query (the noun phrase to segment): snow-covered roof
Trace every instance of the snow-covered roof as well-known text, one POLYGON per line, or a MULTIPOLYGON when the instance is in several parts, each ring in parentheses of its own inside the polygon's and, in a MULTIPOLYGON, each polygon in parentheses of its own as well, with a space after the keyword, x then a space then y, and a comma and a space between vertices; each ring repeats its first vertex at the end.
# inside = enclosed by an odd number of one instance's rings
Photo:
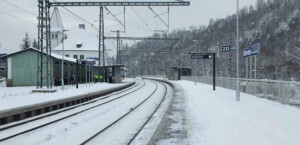
MULTIPOLYGON (((90 33, 89 33, 83 29, 76 29, 78 30, 74 30, 66 32, 67 38, 64 42, 64 50, 76 50, 74 51, 83 50, 93 50, 97 51, 98 49, 98 40, 97 36, 90 33), (78 43, 79 44, 81 44, 81 47, 79 48, 77 48, 78 43)), ((62 50, 62 43, 55 48, 51 50, 62 50)))
MULTIPOLYGON (((72 62, 76 62, 76 59, 69 57, 64 57, 64 60, 72 62)), ((62 56, 54 53, 51 53, 51 57, 52 55, 53 57, 58 59, 62 59, 62 56)))
MULTIPOLYGON (((5 56, 3 57, 9 57, 16 54, 27 51, 31 51, 29 50, 39 52, 37 49, 33 48, 29 48, 24 50, 23 50, 12 53, 5 56)), ((54 53, 51 53, 51 56, 54 58, 61 60, 62 58, 62 56, 54 53)), ((76 62, 76 59, 68 57, 64 57, 64 60, 72 62, 76 62)))
POLYGON ((62 31, 64 28, 59 12, 58 8, 56 7, 54 7, 50 22, 50 27, 51 25, 50 31, 53 32, 62 31))

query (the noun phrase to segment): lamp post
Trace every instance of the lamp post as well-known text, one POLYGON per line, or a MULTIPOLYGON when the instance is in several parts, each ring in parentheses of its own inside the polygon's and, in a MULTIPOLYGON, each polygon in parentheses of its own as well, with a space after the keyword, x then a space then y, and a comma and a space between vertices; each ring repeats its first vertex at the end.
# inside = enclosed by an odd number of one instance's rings
POLYGON ((236 39, 237 45, 237 55, 236 53, 237 57, 237 72, 236 76, 237 74, 236 85, 236 101, 240 101, 240 91, 239 86, 240 88, 239 84, 240 86, 239 75, 239 0, 237 0, 237 41, 236 39))
POLYGON ((69 31, 67 30, 62 30, 63 35, 62 42, 62 61, 61 70, 62 68, 61 73, 61 82, 62 90, 64 90, 64 44, 65 36, 64 32, 69 31))
MULTIPOLYGON (((194 69, 195 69, 194 79, 195 85, 197 85, 196 80, 196 59, 194 59, 194 63, 195 65, 194 69)), ((193 40, 193 41, 195 45, 195 54, 197 50, 197 44, 196 46, 197 40, 193 40)))

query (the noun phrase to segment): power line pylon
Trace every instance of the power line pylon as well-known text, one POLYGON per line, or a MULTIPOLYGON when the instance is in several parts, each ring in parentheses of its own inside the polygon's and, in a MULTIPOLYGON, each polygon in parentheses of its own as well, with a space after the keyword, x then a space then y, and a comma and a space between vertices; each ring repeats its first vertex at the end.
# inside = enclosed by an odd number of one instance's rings
MULTIPOLYGON (((104 27, 103 8, 104 6, 108 7, 109 6, 119 6, 123 7, 128 6, 169 6, 189 6, 190 2, 185 1, 157 2, 151 2, 153 1, 147 2, 143 1, 139 2, 140 1, 134 2, 122 2, 118 1, 102 2, 56 2, 58 1, 51 2, 48 0, 38 0, 38 7, 39 11, 38 20, 38 49, 39 53, 37 59, 37 88, 42 88, 43 86, 47 86, 47 88, 52 88, 53 83, 53 71, 51 59, 50 26, 50 7, 54 6, 59 7, 59 6, 63 7, 76 6, 96 6, 100 7, 99 39, 99 51, 101 51, 101 47, 102 45, 102 53, 103 65, 105 65, 105 57, 104 34, 104 27)), ((99 65, 101 58, 99 56, 99 65)), ((101 57, 101 52, 99 52, 100 54, 101 57)))
POLYGON ((46 85, 48 89, 53 87, 52 86, 53 78, 52 73, 53 71, 51 57, 51 52, 50 31, 50 9, 49 0, 38 0, 38 7, 39 11, 38 20, 38 50, 39 52, 37 56, 37 89, 42 87, 46 85))

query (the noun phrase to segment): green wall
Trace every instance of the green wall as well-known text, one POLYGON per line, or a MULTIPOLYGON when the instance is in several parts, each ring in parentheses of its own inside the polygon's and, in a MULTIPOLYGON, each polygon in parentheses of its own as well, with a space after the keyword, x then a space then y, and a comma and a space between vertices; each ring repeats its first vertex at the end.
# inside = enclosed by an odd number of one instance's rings
MULTIPOLYGON (((37 80, 37 52, 29 50, 30 51, 25 51, 21 53, 17 53, 17 54, 11 56, 11 66, 12 72, 11 70, 12 76, 12 85, 15 86, 36 86, 37 80)), ((51 68, 53 68, 52 65, 51 68)))

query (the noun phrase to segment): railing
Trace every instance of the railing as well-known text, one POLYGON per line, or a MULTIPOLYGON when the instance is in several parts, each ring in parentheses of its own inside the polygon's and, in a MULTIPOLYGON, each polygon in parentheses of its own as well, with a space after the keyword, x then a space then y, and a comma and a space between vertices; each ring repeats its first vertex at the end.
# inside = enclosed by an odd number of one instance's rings
MULTIPOLYGON (((244 79, 240 79, 240 91, 245 93, 254 95, 258 97, 266 98, 272 100, 278 101, 284 104, 288 104, 300 106, 300 82, 286 81, 264 80, 244 79)), ((226 88, 234 90, 236 89, 236 79, 234 78, 227 78, 217 77, 216 80, 216 85, 220 87, 226 88)), ((212 84, 212 77, 202 77, 198 76, 195 81, 207 84, 212 84)), ((193 81, 195 77, 183 77, 183 80, 189 80, 193 81)))
MULTIPOLYGON (((240 91, 245 93, 254 95, 258 97, 265 98, 283 103, 284 104, 288 104, 293 105, 300 106, 300 82, 288 81, 265 80, 244 79, 240 79, 240 91)), ((231 78, 217 77, 216 80, 216 86, 234 90, 236 89, 236 80, 235 78, 231 78)), ((213 79, 212 81, 212 77, 205 77, 197 76, 195 81, 206 84, 211 84, 212 86, 213 79)), ((184 80, 194 81, 194 76, 191 76, 187 77, 182 77, 183 81, 184 80)), ((150 77, 156 77, 165 78, 165 76, 147 76, 150 77)))

